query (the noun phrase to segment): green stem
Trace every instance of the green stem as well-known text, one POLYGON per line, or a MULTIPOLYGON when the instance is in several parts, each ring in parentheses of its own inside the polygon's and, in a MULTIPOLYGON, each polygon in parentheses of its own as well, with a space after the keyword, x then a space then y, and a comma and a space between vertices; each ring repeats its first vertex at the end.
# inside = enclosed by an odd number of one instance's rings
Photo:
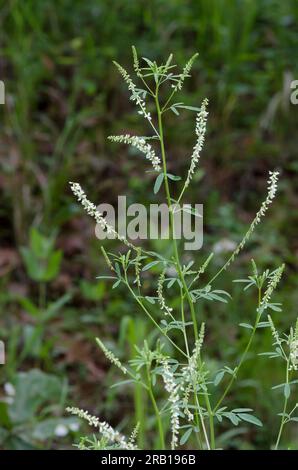
MULTIPOLYGON (((183 326, 183 332, 185 344, 186 349, 188 358, 188 363, 190 360, 190 356, 188 342, 186 330, 185 325, 184 303, 184 297, 182 287, 180 287, 181 308, 181 319, 183 326)), ((202 444, 199 429, 200 431, 200 419, 201 417, 202 428, 202 430, 204 426, 204 422, 201 412, 199 417, 198 409, 195 409, 195 413, 194 414, 196 423, 198 430, 198 434, 197 432, 198 438, 198 443, 200 448, 202 448, 202 444)), ((194 394, 195 396, 195 400, 197 399, 196 394, 194 394)), ((193 386, 195 385, 194 383, 193 386)))
MULTIPOLYGON (((195 312, 193 302, 182 271, 177 244, 175 236, 175 230, 173 214, 171 210, 169 210, 171 232, 175 259, 179 278, 183 286, 190 309, 193 324, 195 339, 197 340, 199 336, 195 312)), ((167 204, 170 209, 171 206, 171 198, 167 173, 166 155, 164 141, 162 117, 162 112, 160 108, 158 96, 158 86, 157 84, 155 99, 157 113, 158 119, 159 137, 161 149, 162 163, 167 204)), ((208 394, 205 390, 204 395, 209 416, 210 431, 211 439, 211 449, 215 448, 214 426, 212 409, 210 403, 208 394)))
MULTIPOLYGON (((208 437, 204 421, 204 418, 202 412, 201 407, 199 402, 197 393, 194 393, 196 405, 199 413, 201 423, 204 436, 207 448, 207 450, 210 450, 210 446, 208 437)), ((196 383, 194 381, 193 385, 194 391, 195 392, 196 383)), ((212 449, 215 447, 211 447, 212 449)), ((214 443, 213 444, 214 446, 214 443)))
MULTIPOLYGON (((145 433, 146 411, 146 393, 144 393, 142 385, 138 383, 134 383, 134 398, 135 418, 135 422, 139 424, 139 429, 137 439, 138 446, 141 450, 145 448, 145 433)), ((141 328, 142 333, 140 338, 143 339, 145 335, 144 327, 140 328, 143 325, 138 322, 136 323, 132 318, 129 323, 129 327, 128 331, 129 335, 130 353, 132 359, 135 350, 134 345, 138 344, 138 337, 141 328)))
POLYGON ((155 320, 139 298, 138 298, 133 290, 130 285, 127 278, 127 274, 125 272, 125 281, 127 286, 133 297, 153 323, 163 336, 165 336, 168 340, 183 356, 187 357, 186 353, 178 346, 175 343, 162 329, 155 320))
POLYGON ((185 344, 188 359, 190 359, 190 354, 189 349, 187 336, 185 324, 184 304, 183 293, 182 288, 180 287, 181 308, 181 319, 183 326, 183 333, 185 344))
POLYGON ((147 364, 146 370, 147 374, 148 391, 154 410, 158 427, 159 436, 160 442, 159 450, 164 450, 165 448, 165 444, 163 427, 161 417, 160 411, 159 410, 154 396, 150 374, 150 369, 147 364))
POLYGON ((39 285, 39 307, 41 311, 45 310, 46 306, 46 283, 44 282, 40 282, 39 285))
POLYGON ((257 329, 261 316, 260 308, 261 302, 261 290, 259 287, 258 296, 258 305, 257 314, 254 326, 248 342, 244 351, 241 357, 240 361, 233 374, 223 394, 219 400, 218 401, 214 409, 213 410, 213 414, 215 413, 230 390, 233 384, 237 377, 237 375, 244 361, 249 350, 257 329))
MULTIPOLYGON (((285 424, 287 419, 286 418, 285 416, 287 408, 288 400, 288 396, 285 396, 283 409, 280 426, 276 442, 274 450, 277 450, 279 445, 283 430, 285 424)), ((286 383, 288 386, 289 382, 289 368, 290 362, 288 358, 287 362, 286 375, 286 383)))

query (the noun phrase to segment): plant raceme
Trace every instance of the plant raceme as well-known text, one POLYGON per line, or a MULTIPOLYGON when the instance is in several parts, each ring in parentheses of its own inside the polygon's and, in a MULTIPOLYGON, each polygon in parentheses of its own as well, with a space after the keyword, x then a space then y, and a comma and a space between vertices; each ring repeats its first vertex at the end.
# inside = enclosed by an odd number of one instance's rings
MULTIPOLYGON (((125 366, 98 338, 97 343, 109 361, 125 375, 125 383, 140 387, 149 398, 155 415, 156 430, 159 449, 175 449, 189 442, 195 443, 198 449, 217 449, 217 426, 225 419, 235 426, 242 422, 261 427, 262 423, 249 408, 238 408, 229 410, 225 402, 251 347, 255 335, 260 327, 271 327, 277 348, 275 353, 269 353, 286 361, 285 403, 276 445, 278 447, 285 423, 294 419, 294 409, 287 415, 287 407, 293 373, 297 370, 297 351, 298 337, 297 328, 292 330, 287 340, 280 339, 270 317, 264 319, 266 309, 279 310, 278 304, 271 303, 271 298, 280 281, 284 269, 284 265, 272 271, 258 272, 256 264, 252 260, 252 275, 245 279, 236 280, 245 284, 245 289, 254 288, 257 294, 255 321, 254 325, 242 324, 251 333, 235 367, 226 366, 215 373, 209 370, 204 359, 204 337, 209 324, 199 323, 198 303, 200 299, 225 302, 230 294, 214 287, 215 281, 231 264, 244 247, 276 196, 278 177, 278 171, 269 172, 267 194, 243 238, 236 246, 230 257, 211 279, 203 284, 201 278, 214 257, 212 252, 200 268, 194 268, 193 261, 183 265, 184 256, 175 237, 175 218, 170 210, 171 257, 136 246, 109 226, 103 215, 89 199, 78 183, 70 183, 72 191, 89 215, 106 230, 114 233, 117 239, 124 244, 125 252, 120 254, 108 253, 102 248, 103 255, 111 274, 105 278, 113 280, 113 288, 125 286, 139 310, 149 318, 158 340, 155 346, 145 342, 143 348, 136 347, 136 355, 125 366), (148 295, 142 277, 149 272, 158 273, 155 283, 155 295, 148 295), (177 289, 180 296, 179 307, 166 298, 166 289, 177 289), (165 390, 165 404, 161 406, 157 398, 157 391, 163 383, 165 390), (175 357, 170 357, 166 350, 169 345, 175 352, 175 357), (170 421, 170 439, 167 427, 167 415, 170 421), (283 343, 288 346, 288 352, 284 351, 283 343), (158 307, 159 315, 154 314, 158 307), (218 389, 223 385, 219 396, 218 389)), ((170 208, 173 202, 180 203, 197 169, 205 138, 208 112, 208 100, 204 99, 200 109, 175 100, 185 81, 189 77, 196 54, 187 63, 181 73, 177 73, 171 54, 163 65, 143 57, 141 65, 135 48, 133 46, 133 64, 136 75, 141 84, 140 89, 125 69, 115 62, 116 67, 127 85, 131 100, 147 123, 152 133, 145 137, 132 136, 127 134, 108 137, 114 143, 130 145, 142 153, 158 174, 155 186, 164 190, 166 204, 170 208), (177 199, 173 199, 171 183, 182 179, 169 174, 165 147, 164 128, 165 117, 170 111, 177 116, 182 108, 196 113, 195 133, 196 141, 190 158, 189 167, 177 199)), ((142 427, 143 423, 137 423, 131 438, 127 438, 97 418, 82 410, 70 408, 70 412, 85 419, 99 431, 99 437, 82 437, 78 448, 101 449, 114 448, 129 449, 136 448, 138 426, 142 427)))

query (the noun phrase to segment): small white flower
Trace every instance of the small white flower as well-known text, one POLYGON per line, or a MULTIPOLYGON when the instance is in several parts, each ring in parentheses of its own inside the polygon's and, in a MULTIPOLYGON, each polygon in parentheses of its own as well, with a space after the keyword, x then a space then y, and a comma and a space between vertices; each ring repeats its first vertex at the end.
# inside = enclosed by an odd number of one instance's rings
POLYGON ((15 391, 15 387, 10 383, 8 382, 4 384, 4 390, 6 394, 7 395, 13 397, 14 397, 16 392, 15 391))
POLYGON ((115 365, 125 374, 127 373, 127 369, 122 365, 119 359, 115 356, 113 352, 107 349, 106 347, 99 338, 96 338, 96 341, 99 346, 103 352, 104 354, 111 363, 115 365))
POLYGON ((290 344, 290 358, 293 370, 297 370, 298 366, 298 340, 292 340, 290 344))
POLYGON ((179 384, 176 384, 174 376, 170 369, 168 361, 164 359, 163 364, 163 379, 165 384, 165 388, 169 395, 169 401, 171 404, 171 429, 172 433, 171 448, 173 450, 177 447, 178 443, 178 439, 180 426, 179 421, 179 404, 180 400, 179 393, 179 384))
POLYGON ((190 72, 195 59, 198 55, 197 53, 193 55, 186 64, 184 68, 182 73, 180 74, 178 82, 177 81, 176 85, 172 85, 175 91, 181 90, 184 82, 186 78, 190 76, 190 72))
MULTIPOLYGON (((298 368, 298 317, 294 328, 291 328, 290 339, 290 343, 289 345, 290 349, 290 353, 291 369, 297 370, 298 368)), ((297 408, 298 404, 296 404, 297 408)))
POLYGON ((167 306, 163 295, 163 286, 165 278, 165 270, 160 274, 158 282, 158 286, 157 290, 158 300, 161 310, 163 311, 165 315, 169 315, 171 314, 173 310, 172 308, 167 306))
POLYGON ((139 114, 144 115, 144 117, 150 121, 151 120, 150 113, 146 113, 146 105, 145 101, 141 98, 140 93, 133 81, 128 73, 121 65, 114 61, 114 64, 123 78, 126 83, 128 87, 128 89, 131 93, 131 98, 130 96, 131 101, 136 102, 137 105, 141 108, 139 112, 139 114))
POLYGON ((81 204, 87 213, 87 214, 91 216, 102 229, 106 230, 108 234, 113 234, 114 237, 121 241, 126 245, 131 248, 135 250, 136 248, 123 237, 118 234, 113 227, 108 224, 106 220, 103 216, 97 209, 95 205, 90 201, 88 199, 85 193, 79 184, 74 182, 69 182, 70 186, 73 193, 81 204))
POLYGON ((55 429, 54 432, 55 436, 60 437, 65 437, 68 433, 69 431, 67 427, 63 424, 58 424, 55 429))
POLYGON ((185 187, 188 187, 195 171, 197 165, 200 157, 200 153, 203 147, 205 139, 207 120, 208 113, 206 109, 208 104, 208 100, 204 99, 200 110, 197 115, 196 122, 196 129, 195 129, 197 137, 197 141, 193 149, 193 153, 191 157, 191 162, 186 181, 185 187))
MULTIPOLYGON (((133 136, 127 135, 109 136, 108 138, 110 141, 115 142, 128 144, 136 148, 145 155, 146 158, 151 162, 153 167, 156 171, 160 171, 161 167, 160 165, 161 163, 160 159, 155 153, 150 144, 145 141, 147 140, 143 137, 133 136)), ((149 120, 152 118, 149 114, 149 120)))
POLYGON ((270 172, 269 173, 269 177, 267 182, 268 190, 266 199, 263 202, 260 208, 252 222, 248 230, 239 244, 225 265, 223 269, 227 269, 229 265, 233 262, 235 258, 244 247, 247 241, 248 241, 256 227, 260 222, 262 217, 265 216, 268 209, 276 195, 277 189, 277 184, 279 172, 278 171, 270 172))
POLYGON ((281 279, 285 266, 283 263, 275 272, 273 276, 270 280, 267 288, 264 295, 261 303, 260 308, 262 312, 267 308, 268 304, 273 293, 281 279))
POLYGON ((100 422, 98 418, 90 414, 86 411, 78 408, 68 407, 67 411, 81 418, 86 420, 90 426, 96 427, 105 439, 112 443, 117 443, 121 449, 132 450, 136 449, 136 446, 132 443, 127 441, 125 437, 117 431, 112 428, 108 423, 104 422, 100 422))
POLYGON ((183 397, 183 410, 189 422, 193 421, 194 417, 193 413, 190 411, 188 407, 190 394, 192 386, 193 385, 189 384, 185 387, 183 397))
POLYGON ((205 331, 205 323, 201 324, 198 340, 197 338, 191 357, 189 359, 189 364, 183 368, 182 373, 184 381, 184 383, 192 383, 197 380, 198 368, 198 363, 200 358, 200 354, 204 339, 205 331))

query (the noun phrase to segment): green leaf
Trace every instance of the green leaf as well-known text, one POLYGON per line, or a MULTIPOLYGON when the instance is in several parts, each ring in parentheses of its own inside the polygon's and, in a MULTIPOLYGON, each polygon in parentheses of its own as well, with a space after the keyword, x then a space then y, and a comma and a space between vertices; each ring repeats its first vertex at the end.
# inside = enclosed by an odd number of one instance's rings
POLYGON ((212 300, 217 300, 224 303, 227 303, 227 300, 219 295, 218 294, 214 294, 212 291, 209 295, 210 296, 212 300))
POLYGON ((160 263, 160 261, 153 261, 149 263, 143 267, 142 271, 146 271, 150 269, 152 267, 160 263))
POLYGON ((183 205, 182 209, 181 210, 182 212, 186 212, 187 213, 196 216, 194 217, 202 218, 202 214, 201 214, 194 208, 187 205, 183 205))
POLYGON ((61 425, 65 427, 68 432, 70 430, 70 426, 74 424, 79 425, 79 420, 73 417, 68 418, 49 418, 42 421, 38 423, 34 426, 33 435, 34 439, 41 441, 45 441, 53 437, 55 437, 55 433, 57 426, 61 425))
POLYGON ((173 105, 171 108, 170 106, 170 110, 175 114, 179 116, 179 112, 177 110, 173 105))
POLYGON ((253 411, 252 409, 248 408, 235 408, 237 409, 233 409, 232 412, 237 413, 244 413, 248 412, 253 411))
POLYGON ((96 279, 117 279, 117 277, 113 276, 97 276, 96 279))
POLYGON ((215 386, 219 385, 219 384, 223 378, 225 374, 225 371, 223 370, 221 371, 219 371, 216 375, 214 380, 214 384, 215 386))
POLYGON ((40 413, 41 407, 48 403, 56 404, 60 402, 63 389, 63 385, 60 379, 53 375, 47 374, 39 370, 33 369, 28 372, 21 372, 17 373, 14 383, 16 392, 14 401, 9 408, 9 416, 13 423, 23 423, 32 421, 35 416, 40 418, 40 413))
POLYGON ((265 322, 259 322, 258 326, 256 327, 259 328, 265 328, 270 326, 269 322, 267 321, 265 322))
POLYGON ((125 385, 131 384, 137 382, 133 379, 128 379, 126 380, 120 381, 111 385, 110 387, 111 389, 114 388, 125 385))
MULTIPOLYGON (((270 388, 273 390, 277 390, 276 389, 284 387, 282 388, 284 388, 286 384, 285 383, 281 383, 283 384, 273 385, 275 386, 270 388)), ((264 352, 263 354, 265 354, 264 352)))
POLYGON ((240 323, 239 326, 249 329, 252 329, 253 331, 253 326, 247 323, 240 323))
POLYGON ((29 299, 25 297, 19 297, 18 300, 19 302, 26 311, 28 313, 32 315, 33 316, 38 316, 40 313, 40 309, 29 299))
POLYGON ((254 416, 250 414, 244 413, 237 414, 239 415, 237 416, 243 421, 250 422, 248 423, 254 424, 261 427, 263 426, 262 422, 257 418, 254 416))
POLYGON ((154 63, 147 58, 146 57, 142 57, 143 60, 148 64, 150 68, 154 67, 154 63))
POLYGON ((218 290, 213 290, 212 293, 221 294, 225 295, 230 298, 232 298, 232 297, 227 291, 216 289, 218 290))
POLYGON ((29 277, 35 281, 41 281, 43 277, 43 274, 44 270, 42 266, 37 259, 32 251, 25 247, 21 247, 20 250, 26 269, 29 276, 29 277))
POLYGON ((230 412, 226 412, 222 413, 222 416, 224 416, 228 418, 232 423, 233 424, 236 426, 239 424, 239 418, 234 413, 230 412))
POLYGON ((290 396, 291 392, 289 383, 285 383, 284 388, 284 395, 287 400, 290 396))
POLYGON ((200 108, 191 106, 183 105, 178 105, 180 104, 176 105, 176 107, 177 107, 188 110, 198 112, 200 111, 200 108))
POLYGON ((85 299, 93 301, 98 301, 102 299, 105 291, 105 283, 101 282, 93 283, 94 282, 89 282, 83 279, 80 283, 80 288, 85 299))
POLYGON ((165 174, 161 173, 157 176, 154 186, 154 194, 157 194, 158 193, 163 182, 164 176, 164 175, 165 174))
POLYGON ((121 282, 121 279, 119 279, 112 285, 112 289, 114 289, 118 287, 121 282))
POLYGON ((153 297, 145 296, 145 298, 149 303, 154 304, 155 304, 155 298, 153 297))
POLYGON ((46 310, 44 316, 43 315, 43 320, 48 320, 52 318, 57 314, 58 314, 62 307, 72 298, 72 294, 71 293, 67 293, 54 302, 50 303, 50 304, 46 310))
POLYGON ((62 258, 62 251, 58 250, 56 250, 49 256, 47 266, 44 272, 43 276, 41 280, 47 282, 48 282, 54 279, 57 275, 59 271, 62 258))
POLYGON ((170 180, 177 181, 181 180, 181 177, 180 176, 176 176, 172 174, 167 173, 167 176, 170 180))
POLYGON ((171 278, 168 283, 167 286, 168 289, 172 287, 177 280, 177 278, 171 278))
POLYGON ((118 262, 115 263, 115 269, 116 273, 120 279, 121 277, 121 270, 118 262))
POLYGON ((33 254, 38 258, 46 259, 50 254, 53 248, 54 242, 54 238, 52 237, 46 237, 40 233, 37 229, 33 227, 30 231, 30 247, 32 251, 33 254))
POLYGON ((280 312, 283 310, 278 306, 282 304, 272 303, 267 303, 267 307, 272 310, 276 312, 280 312))
POLYGON ((180 440, 180 445, 184 445, 188 440, 191 435, 192 431, 192 427, 188 428, 182 436, 180 440))

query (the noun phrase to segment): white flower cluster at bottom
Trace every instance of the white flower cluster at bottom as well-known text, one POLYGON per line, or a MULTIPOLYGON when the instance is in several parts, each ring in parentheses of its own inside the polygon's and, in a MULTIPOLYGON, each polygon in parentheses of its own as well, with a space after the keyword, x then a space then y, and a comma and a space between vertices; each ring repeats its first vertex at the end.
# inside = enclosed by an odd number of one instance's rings
POLYGON ((136 449, 135 445, 127 441, 125 437, 117 431, 114 430, 108 423, 104 422, 100 422, 98 418, 90 414, 86 411, 78 408, 72 407, 68 407, 67 411, 74 415, 76 415, 81 418, 86 420, 89 424, 91 426, 98 428, 103 437, 107 439, 109 442, 118 444, 121 449, 132 450, 136 449))

